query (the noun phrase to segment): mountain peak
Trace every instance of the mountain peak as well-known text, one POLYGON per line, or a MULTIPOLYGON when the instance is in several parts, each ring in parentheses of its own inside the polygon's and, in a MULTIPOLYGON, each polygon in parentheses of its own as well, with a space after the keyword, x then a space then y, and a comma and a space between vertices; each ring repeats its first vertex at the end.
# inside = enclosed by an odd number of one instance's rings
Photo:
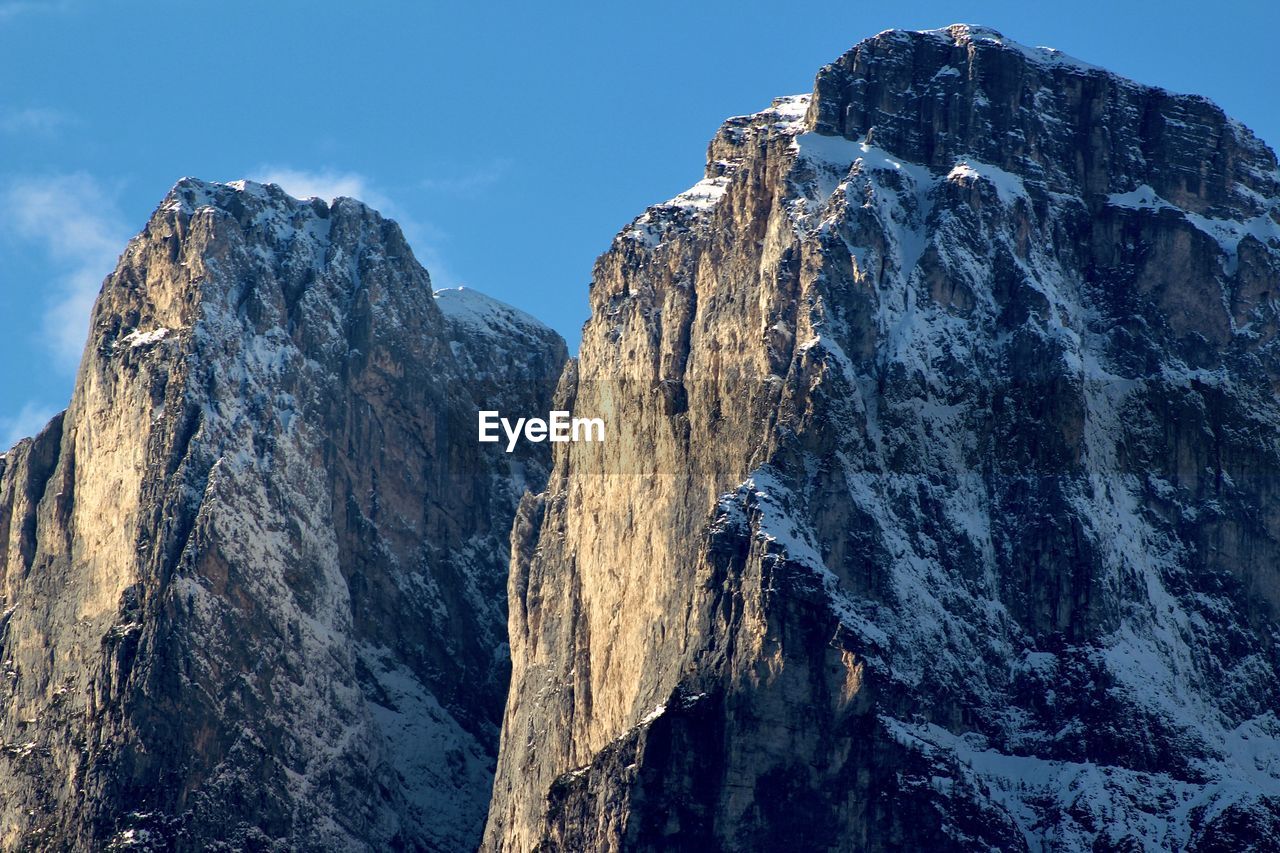
POLYGON ((504 331, 513 326, 543 330, 549 329, 546 325, 531 315, 495 298, 468 287, 438 289, 434 292, 435 302, 445 316, 451 320, 483 330, 504 331))
POLYGON ((427 273, 413 257, 395 224, 353 199, 299 201, 275 185, 183 178, 128 247, 93 307, 90 338, 69 410, 0 464, 0 820, 5 838, 79 839, 74 849, 165 849, 217 839, 231 848, 473 850, 484 818, 505 684, 502 605, 509 531, 524 489, 540 490, 550 461, 546 444, 495 452, 474 440, 476 410, 547 412, 566 353, 563 341, 545 326, 514 341, 491 334, 456 335, 436 307, 427 273), (225 694, 227 673, 257 672, 252 690, 225 694), (182 726, 156 725, 156 709, 183 707, 182 726), (289 745, 281 750, 243 749, 246 742, 289 745), (77 764, 73 777, 57 769, 66 760, 77 764))
POLYGON ((288 195, 278 185, 258 183, 250 180, 239 180, 227 182, 212 181, 190 176, 185 176, 177 181, 166 196, 164 206, 177 205, 189 213, 203 207, 225 208, 235 200, 243 201, 250 198, 277 204, 300 201, 288 195))
POLYGON ((998 30, 985 26, 962 23, 956 23, 943 28, 914 31, 886 31, 887 33, 902 32, 943 40, 958 46, 976 45, 981 46, 994 46, 1020 54, 1027 60, 1041 64, 1072 67, 1081 71, 1107 73, 1104 69, 1067 55, 1055 48, 1046 46, 1030 46, 1008 38, 998 30))
POLYGON ((704 180, 635 220, 597 263, 578 361, 560 389, 576 413, 609 412, 609 460, 632 460, 646 476, 618 477, 579 449, 561 445, 546 496, 513 528, 509 621, 514 674, 484 850, 662 848, 723 849, 1276 849, 1280 768, 1274 645, 1280 524, 1271 508, 1280 407, 1276 405, 1280 215, 1273 154, 1207 100, 1136 84, 1043 48, 1026 48, 987 28, 957 25, 933 32, 888 31, 865 41, 819 72, 814 92, 726 122, 710 144, 704 180))
POLYGON ((202 208, 213 208, 235 213, 250 209, 261 211, 271 209, 290 214, 297 213, 327 218, 331 210, 345 208, 361 215, 370 215, 382 219, 381 213, 359 199, 341 196, 328 200, 315 196, 300 198, 293 196, 278 184, 242 179, 224 182, 213 181, 187 176, 178 180, 166 195, 160 210, 179 210, 189 215, 202 208))
POLYGON ((956 23, 940 30, 889 30, 865 40, 819 71, 809 121, 817 132, 874 144, 898 157, 939 171, 951 169, 959 160, 972 157, 1016 175, 1045 190, 1093 199, 1147 185, 1181 209, 1213 216, 1242 211, 1259 216, 1280 193, 1274 152, 1210 100, 1137 83, 1049 48, 1023 46, 991 28, 956 23))

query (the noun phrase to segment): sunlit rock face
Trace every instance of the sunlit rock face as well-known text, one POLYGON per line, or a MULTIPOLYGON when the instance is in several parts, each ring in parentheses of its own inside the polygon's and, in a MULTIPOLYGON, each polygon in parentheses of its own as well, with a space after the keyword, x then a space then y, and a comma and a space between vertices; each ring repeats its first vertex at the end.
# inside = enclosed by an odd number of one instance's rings
POLYGON ((541 489, 550 463, 546 445, 525 445, 513 454, 482 452, 474 437, 477 408, 546 411, 566 356, 560 337, 523 314, 470 291, 444 291, 438 299, 396 225, 354 199, 297 201, 273 186, 185 181, 176 185, 102 287, 71 405, 38 436, 10 450, 0 468, 0 848, 121 849, 457 850, 478 844, 489 795, 508 672, 504 596, 511 521, 524 488, 541 489))
POLYGON ((1280 472, 1276 295, 1280 295, 1280 176, 1273 152, 1209 101, 1138 85, 1050 50, 1017 46, 989 30, 960 26, 934 32, 883 32, 820 71, 813 92, 727 122, 710 145, 706 180, 625 227, 596 267, 582 349, 557 392, 579 414, 604 414, 612 432, 604 446, 558 445, 548 491, 523 503, 515 521, 509 607, 513 676, 484 848, 494 850, 1278 849, 1280 836, 1280 738, 1276 607, 1280 605, 1280 472))

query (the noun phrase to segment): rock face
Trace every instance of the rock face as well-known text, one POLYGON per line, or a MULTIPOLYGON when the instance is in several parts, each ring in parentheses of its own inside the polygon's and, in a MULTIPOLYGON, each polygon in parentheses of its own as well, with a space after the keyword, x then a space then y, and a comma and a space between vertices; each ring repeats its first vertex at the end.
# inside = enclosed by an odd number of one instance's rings
POLYGON ((504 593, 510 525, 524 487, 541 488, 550 465, 546 445, 527 445, 511 456, 475 442, 477 408, 545 412, 566 356, 560 337, 520 313, 471 292, 442 292, 439 304, 397 226, 353 199, 297 201, 273 186, 183 181, 174 188, 102 288, 71 406, 34 439, 0 457, 0 847, 42 849, 461 849, 478 843, 488 798, 507 674, 504 593))
POLYGON ((515 523, 509 607, 513 669, 486 850, 1280 849, 1280 427, 1277 295, 1280 291, 1280 178, 1274 153, 1210 102, 1135 84, 1050 50, 1017 46, 990 30, 959 26, 933 32, 883 32, 820 71, 814 91, 726 123, 710 145, 706 179, 631 223, 597 264, 580 358, 561 381, 561 402, 608 419, 606 445, 559 445, 547 493, 523 503, 515 523))

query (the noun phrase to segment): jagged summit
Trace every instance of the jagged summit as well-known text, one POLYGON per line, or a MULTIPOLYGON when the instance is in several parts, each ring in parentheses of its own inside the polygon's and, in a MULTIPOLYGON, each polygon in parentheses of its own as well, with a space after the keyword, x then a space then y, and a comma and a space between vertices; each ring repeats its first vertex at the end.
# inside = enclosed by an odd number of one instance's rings
POLYGON ((975 157, 1044 187, 1047 192, 1067 192, 1089 198, 1148 185, 1180 207, 1200 214, 1232 205, 1247 205, 1255 216, 1262 211, 1257 196, 1273 200, 1280 196, 1280 181, 1275 154, 1250 131, 1204 97, 1178 94, 1135 82, 1050 49, 1025 47, 987 28, 956 25, 943 29, 922 31, 890 30, 863 41, 818 73, 806 128, 872 144, 936 171, 951 168, 958 157, 975 157))
POLYGON ((216 211, 230 218, 247 234, 257 234, 253 239, 268 238, 275 245, 291 242, 298 237, 320 252, 336 238, 340 243, 349 234, 364 231, 376 233, 390 255, 412 257, 412 252, 398 224, 362 201, 348 197, 338 197, 329 201, 316 197, 297 199, 275 184, 264 184, 248 180, 218 182, 185 176, 176 183, 156 210, 155 216, 164 221, 176 214, 191 217, 203 211, 216 211))
POLYGON ((252 198, 277 205, 291 201, 294 205, 322 208, 327 208, 340 202, 353 203, 370 210, 374 209, 357 198, 341 196, 328 200, 315 196, 300 198, 290 194, 276 183, 262 183, 247 179, 239 179, 225 182, 213 181, 190 176, 186 176, 179 179, 167 194, 163 205, 172 201, 182 204, 189 212, 203 206, 224 208, 246 198, 252 198))
POLYGON ((890 168, 924 183, 970 178, 989 185, 1005 199, 1016 193, 1039 205, 1069 194, 1094 213, 1103 205, 1141 205, 1181 216, 1220 245, 1231 264, 1241 241, 1250 236, 1265 242, 1280 236, 1280 172, 1275 153, 1245 126, 1208 99, 1141 84, 1048 48, 1024 46, 987 27, 955 24, 945 28, 919 31, 891 29, 864 40, 818 72, 813 93, 777 98, 762 112, 727 119, 709 147, 705 177, 687 191, 651 207, 617 235, 651 247, 690 227, 716 228, 715 212, 754 144, 783 145, 820 175, 826 195, 853 169, 890 168))
POLYGON ((896 33, 911 32, 948 41, 955 45, 964 46, 977 43, 991 43, 1020 53, 1030 61, 1046 64, 1067 66, 1082 72, 1112 73, 1100 67, 1068 55, 1055 48, 1046 46, 1029 46, 1007 38, 996 29, 980 25, 957 23, 941 28, 912 31, 890 29, 877 34, 876 38, 896 33))

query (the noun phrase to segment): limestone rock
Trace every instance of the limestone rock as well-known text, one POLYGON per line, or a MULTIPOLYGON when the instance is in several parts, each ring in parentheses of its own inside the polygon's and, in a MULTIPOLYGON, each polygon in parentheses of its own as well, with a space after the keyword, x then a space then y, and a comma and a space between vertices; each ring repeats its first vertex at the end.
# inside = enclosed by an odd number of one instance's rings
POLYGON ((485 850, 1280 849, 1280 646, 1280 468, 1276 292, 1280 285, 1280 175, 1273 152, 1209 101, 1140 85, 1046 49, 1022 47, 982 28, 957 26, 933 32, 882 32, 820 71, 814 91, 726 123, 711 143, 705 180, 627 226, 596 265, 581 353, 558 393, 580 413, 607 417, 608 444, 558 446, 547 494, 523 504, 514 529, 509 611, 513 673, 485 850))
MULTIPOLYGON (((0 847, 43 849, 460 849, 477 843, 487 804, 507 675, 503 597, 511 520, 526 486, 539 490, 550 464, 545 445, 526 445, 510 456, 475 443, 477 408, 546 411, 565 357, 564 343, 546 327, 523 322, 518 341, 459 325, 435 303, 429 281, 395 224, 353 199, 297 201, 273 186, 185 181, 176 185, 103 286, 70 408, 0 463, 0 847)), ((476 295, 472 314, 506 317, 507 307, 476 295)))

